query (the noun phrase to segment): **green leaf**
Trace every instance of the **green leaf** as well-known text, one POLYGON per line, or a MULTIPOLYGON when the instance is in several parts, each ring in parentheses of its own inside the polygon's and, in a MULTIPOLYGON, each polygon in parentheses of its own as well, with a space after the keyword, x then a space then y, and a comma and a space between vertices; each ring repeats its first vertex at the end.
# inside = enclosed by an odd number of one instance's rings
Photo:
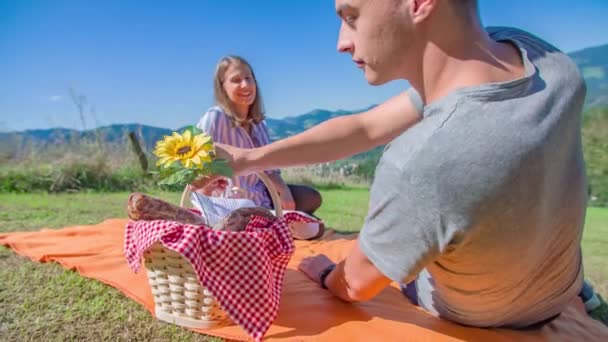
POLYGON ((160 171, 165 170, 169 172, 175 172, 183 168, 180 161, 176 161, 171 164, 172 165, 167 166, 164 164, 163 164, 158 167, 162 170, 160 171))
POLYGON ((189 174, 193 173, 193 170, 187 169, 182 169, 178 171, 161 180, 158 185, 184 185, 188 184, 185 180, 190 177, 189 174))
POLYGON ((196 172, 192 172, 185 175, 182 180, 184 182, 182 183, 185 187, 186 184, 190 184, 198 177, 196 172))
POLYGON ((222 175, 228 177, 232 177, 233 173, 233 171, 229 164, 227 160, 223 159, 214 159, 209 166, 209 171, 211 174, 222 175))
POLYGON ((179 180, 179 175, 175 174, 173 174, 168 177, 163 179, 158 182, 159 185, 171 185, 178 184, 179 180))
POLYGON ((197 135, 202 133, 203 131, 199 129, 195 126, 193 125, 189 125, 191 126, 187 126, 184 130, 184 132, 186 131, 190 131, 193 136, 197 135))
POLYGON ((168 167, 166 167, 162 165, 157 168, 159 177, 162 178, 166 178, 182 169, 183 169, 183 167, 179 161, 174 163, 168 167))

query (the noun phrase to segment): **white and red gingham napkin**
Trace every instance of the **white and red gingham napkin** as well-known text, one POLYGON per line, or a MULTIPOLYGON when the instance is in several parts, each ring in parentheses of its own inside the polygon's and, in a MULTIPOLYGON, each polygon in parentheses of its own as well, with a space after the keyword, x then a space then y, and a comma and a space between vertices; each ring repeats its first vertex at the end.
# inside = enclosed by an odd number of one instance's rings
POLYGON ((285 270, 295 248, 288 226, 290 222, 311 222, 311 219, 295 213, 290 213, 273 221, 260 217, 254 216, 244 231, 240 232, 220 231, 204 226, 187 225, 178 222, 162 220, 144 221, 131 221, 127 224, 125 232, 125 254, 130 268, 135 272, 139 271, 143 254, 155 241, 160 241, 165 247, 181 254, 191 263, 202 285, 212 292, 218 302, 231 319, 242 327, 254 340, 259 341, 267 331, 277 315, 285 270))

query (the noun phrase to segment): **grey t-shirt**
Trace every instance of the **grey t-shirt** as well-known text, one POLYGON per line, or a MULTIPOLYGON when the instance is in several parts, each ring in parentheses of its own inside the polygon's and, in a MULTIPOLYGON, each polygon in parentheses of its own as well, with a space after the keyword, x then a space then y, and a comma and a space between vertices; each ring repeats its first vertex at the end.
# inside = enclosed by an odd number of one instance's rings
POLYGON ((508 41, 519 47, 526 70, 525 77, 513 81, 462 88, 423 108, 421 121, 400 135, 387 146, 377 167, 371 193, 369 212, 359 238, 361 250, 387 277, 401 284, 415 280, 420 304, 437 315, 463 324, 486 327, 523 327, 557 315, 582 287, 582 273, 580 245, 586 205, 586 183, 580 132, 580 115, 585 93, 585 86, 577 67, 565 54, 528 33, 510 28, 489 28, 490 35, 496 41, 508 41))

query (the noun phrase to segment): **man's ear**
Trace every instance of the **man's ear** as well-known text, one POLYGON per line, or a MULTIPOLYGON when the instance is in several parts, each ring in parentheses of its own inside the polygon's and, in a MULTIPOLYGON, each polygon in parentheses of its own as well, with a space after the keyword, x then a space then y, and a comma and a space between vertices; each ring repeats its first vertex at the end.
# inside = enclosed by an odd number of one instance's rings
POLYGON ((437 0, 411 0, 410 9, 410 15, 414 24, 420 23, 426 19, 430 15, 437 5, 437 0))

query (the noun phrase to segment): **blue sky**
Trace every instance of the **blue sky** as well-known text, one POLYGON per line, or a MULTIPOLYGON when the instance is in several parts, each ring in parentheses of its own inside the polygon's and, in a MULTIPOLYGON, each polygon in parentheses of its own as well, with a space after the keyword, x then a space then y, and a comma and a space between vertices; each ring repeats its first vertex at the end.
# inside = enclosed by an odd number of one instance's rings
MULTIPOLYGON (((331 0, 284 1, 218 0, 208 1, 46 0, 0 0, 0 131, 57 127, 84 128, 74 105, 70 100, 70 88, 87 96, 89 112, 83 125, 88 128, 116 123, 140 123, 172 129, 197 122, 202 112, 212 105, 212 75, 217 59, 226 54, 241 54, 253 64, 264 97, 268 116, 277 118, 302 114, 316 108, 334 109, 359 109, 385 100, 407 87, 406 82, 395 82, 379 87, 368 86, 363 76, 346 55, 338 54, 335 49, 339 23, 331 0)), ((520 27, 542 37, 566 52, 608 43, 608 0, 563 1, 559 0, 480 0, 482 19, 485 25, 503 25, 520 27)))

